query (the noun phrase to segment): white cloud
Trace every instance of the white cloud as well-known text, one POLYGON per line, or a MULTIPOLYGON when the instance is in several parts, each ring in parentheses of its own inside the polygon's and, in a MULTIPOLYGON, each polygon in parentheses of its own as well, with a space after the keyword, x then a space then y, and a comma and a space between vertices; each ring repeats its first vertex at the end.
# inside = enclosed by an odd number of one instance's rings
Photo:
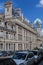
POLYGON ((43 5, 43 0, 40 0, 40 4, 43 5))
POLYGON ((38 7, 43 7, 43 0, 39 0, 39 3, 35 6, 38 7))

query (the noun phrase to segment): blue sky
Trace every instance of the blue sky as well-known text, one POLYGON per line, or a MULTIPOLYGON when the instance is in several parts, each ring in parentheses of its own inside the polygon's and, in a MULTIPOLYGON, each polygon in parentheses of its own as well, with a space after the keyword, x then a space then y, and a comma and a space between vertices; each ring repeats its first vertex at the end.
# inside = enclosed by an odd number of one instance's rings
MULTIPOLYGON (((34 22, 35 19, 38 18, 42 20, 42 29, 43 27, 43 0, 12 0, 14 8, 18 8, 17 7, 21 8, 22 12, 26 18, 33 22, 34 22)), ((6 0, 0 0, 0 12, 4 12, 4 2, 8 1, 6 0)))

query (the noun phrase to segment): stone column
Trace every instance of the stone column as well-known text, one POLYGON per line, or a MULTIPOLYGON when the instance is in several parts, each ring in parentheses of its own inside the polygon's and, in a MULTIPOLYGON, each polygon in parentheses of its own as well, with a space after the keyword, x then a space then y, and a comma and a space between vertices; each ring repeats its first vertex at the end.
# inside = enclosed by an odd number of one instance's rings
MULTIPOLYGON (((18 25, 16 25, 16 41, 18 41, 18 25)), ((15 50, 18 50, 18 43, 15 43, 15 50)))
POLYGON ((6 40, 5 42, 6 38, 6 31, 4 31, 4 50, 6 50, 6 40))
POLYGON ((15 50, 18 50, 18 43, 16 43, 15 46, 15 50))
POLYGON ((24 50, 24 29, 22 27, 22 42, 23 40, 22 46, 22 50, 24 50))

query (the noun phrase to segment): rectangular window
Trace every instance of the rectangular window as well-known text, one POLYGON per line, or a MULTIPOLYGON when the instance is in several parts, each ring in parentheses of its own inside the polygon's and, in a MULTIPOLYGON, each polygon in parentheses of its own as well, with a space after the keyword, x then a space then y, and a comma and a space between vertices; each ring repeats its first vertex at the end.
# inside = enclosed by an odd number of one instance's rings
POLYGON ((15 26, 14 25, 12 29, 13 29, 14 32, 15 30, 15 26))
POLYGON ((10 49, 11 44, 9 42, 9 51, 10 49))
POLYGON ((26 29, 26 41, 29 41, 29 33, 26 29))
POLYGON ((18 26, 18 33, 22 35, 22 27, 18 26))
POLYGON ((28 44, 26 42, 26 49, 28 49, 28 44))
POLYGON ((9 43, 9 50, 13 50, 13 44, 11 43, 9 43))
POLYGON ((14 38, 14 34, 10 34, 10 39, 13 40, 14 38))
POLYGON ((3 38, 3 31, 0 31, 0 38, 3 38))
POLYGON ((14 45, 14 51, 15 49, 15 43, 14 45))
POLYGON ((8 43, 6 43, 6 50, 8 50, 8 43))
POLYGON ((24 44, 24 48, 26 51, 26 44, 24 44))
POLYGON ((11 26, 8 22, 7 24, 7 28, 11 30, 12 30, 12 24, 11 26))
POLYGON ((17 35, 14 34, 14 40, 16 37, 15 36, 17 35))
POLYGON ((22 50, 22 44, 18 44, 18 50, 22 50))
POLYGON ((22 40, 22 35, 18 34, 18 40, 22 40))
POLYGON ((26 37, 26 41, 29 41, 29 37, 27 35, 26 37))
POLYGON ((3 49, 3 43, 0 43, 0 49, 3 49))
POLYGON ((26 48, 28 51, 29 47, 29 44, 26 43, 26 48))
POLYGON ((8 32, 6 32, 6 37, 8 40, 8 32))

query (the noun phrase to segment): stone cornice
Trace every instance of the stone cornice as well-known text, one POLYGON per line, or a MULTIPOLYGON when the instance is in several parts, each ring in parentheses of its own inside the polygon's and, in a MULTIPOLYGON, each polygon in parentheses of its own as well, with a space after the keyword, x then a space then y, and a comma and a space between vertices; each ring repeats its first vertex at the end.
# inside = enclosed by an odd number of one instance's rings
POLYGON ((23 27, 31 32, 36 35, 37 34, 36 30, 35 30, 31 27, 23 23, 23 22, 16 18, 6 18, 7 21, 12 21, 12 22, 17 24, 23 27))

